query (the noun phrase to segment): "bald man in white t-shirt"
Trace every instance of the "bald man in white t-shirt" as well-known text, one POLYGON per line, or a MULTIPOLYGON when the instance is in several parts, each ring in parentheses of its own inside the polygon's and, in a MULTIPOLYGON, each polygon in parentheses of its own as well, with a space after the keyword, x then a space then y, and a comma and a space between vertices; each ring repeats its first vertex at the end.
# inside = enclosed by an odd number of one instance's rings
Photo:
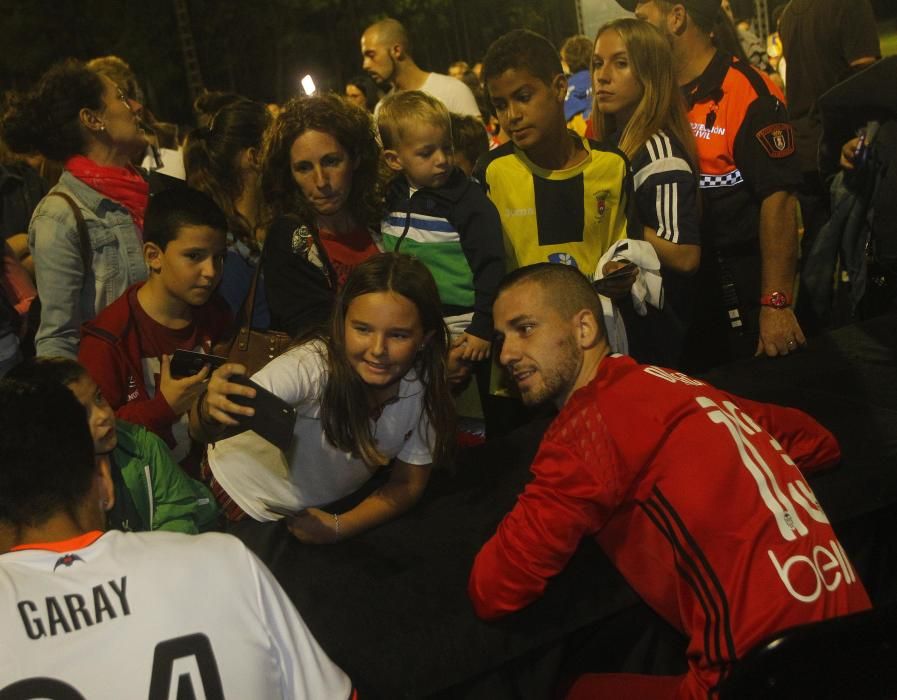
POLYGON ((391 90, 420 90, 432 95, 444 103, 451 113, 481 117, 474 94, 463 82, 447 75, 425 71, 418 67, 412 55, 411 42, 403 25, 395 19, 384 19, 369 26, 361 37, 361 49, 363 60, 363 68, 378 84, 391 86, 391 90))

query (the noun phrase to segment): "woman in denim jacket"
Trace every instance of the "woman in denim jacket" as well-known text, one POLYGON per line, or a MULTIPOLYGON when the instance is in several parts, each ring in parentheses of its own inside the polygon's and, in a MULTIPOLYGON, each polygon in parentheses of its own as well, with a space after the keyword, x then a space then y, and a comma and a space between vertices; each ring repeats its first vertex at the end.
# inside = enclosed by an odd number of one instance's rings
POLYGON ((77 356, 81 323, 90 319, 124 292, 129 285, 146 278, 141 232, 149 191, 146 181, 130 163, 131 155, 144 149, 145 142, 132 106, 112 81, 90 70, 78 61, 67 61, 50 68, 30 93, 11 106, 0 126, 1 137, 17 152, 40 152, 48 158, 63 162, 65 169, 56 187, 38 204, 29 226, 29 240, 42 307, 40 326, 35 338, 38 356, 77 356), (74 206, 86 223, 87 243, 81 240, 74 206))

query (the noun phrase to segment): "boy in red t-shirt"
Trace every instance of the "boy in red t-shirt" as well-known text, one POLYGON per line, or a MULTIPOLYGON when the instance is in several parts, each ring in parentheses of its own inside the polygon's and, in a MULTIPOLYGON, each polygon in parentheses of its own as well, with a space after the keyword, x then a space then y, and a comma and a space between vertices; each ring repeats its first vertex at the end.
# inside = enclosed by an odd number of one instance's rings
POLYGON ((178 349, 206 352, 228 331, 231 317, 226 305, 214 292, 221 277, 226 249, 227 221, 218 206, 206 195, 186 187, 160 192, 152 198, 146 213, 144 233, 144 258, 150 273, 146 282, 135 284, 91 321, 84 324, 79 358, 120 418, 147 427, 165 440, 177 461, 182 462, 191 448, 186 426, 186 414, 207 378, 207 369, 192 377, 177 379, 170 374, 171 355, 178 349))

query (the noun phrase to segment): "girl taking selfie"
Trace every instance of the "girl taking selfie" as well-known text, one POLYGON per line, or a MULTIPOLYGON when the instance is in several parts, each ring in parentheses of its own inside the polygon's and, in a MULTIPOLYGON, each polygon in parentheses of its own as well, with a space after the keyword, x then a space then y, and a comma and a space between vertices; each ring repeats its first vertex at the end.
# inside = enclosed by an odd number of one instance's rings
MULTIPOLYGON (((209 465, 219 485, 242 510, 261 521, 289 512, 287 526, 299 540, 309 543, 331 543, 355 535, 402 514, 419 500, 428 481, 431 464, 445 464, 454 437, 452 403, 446 377, 448 339, 435 282, 426 267, 411 256, 381 253, 356 267, 338 294, 327 333, 313 333, 253 376, 255 382, 298 410, 291 447, 284 453, 251 432, 242 433, 209 447, 209 465), (389 469, 387 481, 350 510, 335 515, 320 509, 357 491, 381 469, 389 469)), ((255 398, 255 389, 230 380, 243 372, 243 366, 227 363, 213 373, 208 390, 192 412, 193 434, 209 439, 223 426, 236 426, 239 417, 252 415, 253 409, 235 402, 233 396, 255 398)))

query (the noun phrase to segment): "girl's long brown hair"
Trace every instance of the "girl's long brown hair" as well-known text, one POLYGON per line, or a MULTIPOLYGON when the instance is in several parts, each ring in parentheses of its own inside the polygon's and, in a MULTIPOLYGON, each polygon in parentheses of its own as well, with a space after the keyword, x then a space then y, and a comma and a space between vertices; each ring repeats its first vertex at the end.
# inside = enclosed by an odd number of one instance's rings
MULTIPOLYGON (((675 78, 672 53, 668 41, 658 29, 646 22, 628 18, 607 22, 597 32, 595 42, 605 32, 614 31, 620 36, 625 46, 633 72, 643 89, 642 98, 622 132, 618 147, 631 159, 644 145, 651 136, 661 130, 674 137, 684 148, 694 171, 697 160, 693 133, 688 122, 684 100, 675 78)), ((599 140, 607 140, 619 127, 615 115, 603 114, 598 110, 597 93, 594 90, 592 118, 595 137, 599 140)), ((595 67, 593 59, 592 74, 594 80, 595 67)))
POLYGON ((321 421, 327 440, 337 448, 358 456, 372 467, 386 463, 371 432, 371 389, 350 365, 345 350, 345 321, 348 308, 353 300, 367 293, 392 292, 408 299, 416 306, 425 335, 431 335, 418 354, 414 367, 424 390, 424 408, 435 440, 429 445, 435 465, 448 465, 455 437, 455 421, 454 404, 448 384, 446 364, 449 346, 449 334, 442 317, 442 309, 436 284, 426 266, 415 258, 404 254, 384 253, 369 258, 355 268, 340 291, 331 317, 330 336, 327 342, 328 379, 321 398, 321 421))

